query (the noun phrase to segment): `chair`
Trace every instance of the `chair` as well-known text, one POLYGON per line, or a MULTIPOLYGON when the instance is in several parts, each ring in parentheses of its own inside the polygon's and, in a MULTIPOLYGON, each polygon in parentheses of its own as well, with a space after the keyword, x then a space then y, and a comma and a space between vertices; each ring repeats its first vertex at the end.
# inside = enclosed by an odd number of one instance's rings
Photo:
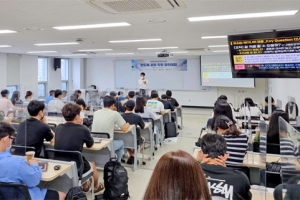
POLYGON ((53 123, 48 123, 49 126, 52 131, 55 131, 55 129, 57 125, 53 123))
POLYGON ((64 161, 73 161, 76 163, 77 167, 78 175, 79 179, 78 186, 80 186, 90 179, 91 177, 92 179, 92 199, 94 199, 94 187, 93 170, 92 165, 90 170, 84 174, 83 175, 84 164, 82 156, 80 152, 76 151, 68 151, 60 150, 50 149, 46 148, 45 151, 49 159, 64 161))
POLYGON ((36 151, 34 147, 25 146, 13 145, 12 144, 11 151, 12 155, 25 156, 27 151, 34 151, 34 152, 36 151))
POLYGON ((48 116, 61 117, 62 117, 62 113, 54 112, 48 112, 48 116))
MULTIPOLYGON (((144 122, 151 122, 152 126, 152 130, 153 134, 155 129, 154 128, 155 124, 154 126, 154 120, 151 118, 142 118, 144 122)), ((159 138, 159 136, 157 132, 156 137, 154 137, 155 145, 159 145, 158 144, 159 138)), ((157 147, 155 146, 155 150, 157 150, 157 147)))
POLYGON ((243 172, 248 178, 248 179, 250 183, 250 171, 249 167, 244 166, 240 165, 230 165, 226 164, 226 167, 239 171, 243 172))
POLYGON ((101 138, 110 139, 110 135, 108 133, 100 132, 91 132, 91 136, 97 138, 101 138))
POLYGON ((280 144, 268 143, 267 142, 267 146, 265 147, 267 147, 266 152, 270 154, 279 154, 280 156, 280 144))
POLYGON ((10 200, 14 199, 23 200, 31 200, 31 197, 29 193, 28 188, 25 184, 13 183, 8 183, 0 182, 0 199, 3 200, 10 200))

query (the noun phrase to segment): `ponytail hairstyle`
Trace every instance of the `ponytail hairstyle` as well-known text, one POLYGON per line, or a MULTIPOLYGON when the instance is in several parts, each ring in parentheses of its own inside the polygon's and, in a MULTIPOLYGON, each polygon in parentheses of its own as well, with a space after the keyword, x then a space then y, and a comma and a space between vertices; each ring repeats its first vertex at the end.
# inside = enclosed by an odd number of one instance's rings
POLYGON ((224 115, 221 115, 216 118, 214 126, 214 129, 217 133, 218 128, 225 130, 227 131, 223 134, 226 135, 230 135, 237 136, 241 134, 242 134, 237 128, 233 122, 233 121, 228 118, 228 117, 224 115))

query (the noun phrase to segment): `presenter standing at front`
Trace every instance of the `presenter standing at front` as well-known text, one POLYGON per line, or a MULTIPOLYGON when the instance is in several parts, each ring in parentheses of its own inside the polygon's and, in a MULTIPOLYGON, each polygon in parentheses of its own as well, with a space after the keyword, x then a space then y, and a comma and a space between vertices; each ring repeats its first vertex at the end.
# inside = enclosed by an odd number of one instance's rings
POLYGON ((148 81, 145 77, 145 73, 143 71, 140 75, 140 80, 139 78, 138 82, 140 86, 140 94, 143 96, 147 95, 146 94, 146 92, 148 81))

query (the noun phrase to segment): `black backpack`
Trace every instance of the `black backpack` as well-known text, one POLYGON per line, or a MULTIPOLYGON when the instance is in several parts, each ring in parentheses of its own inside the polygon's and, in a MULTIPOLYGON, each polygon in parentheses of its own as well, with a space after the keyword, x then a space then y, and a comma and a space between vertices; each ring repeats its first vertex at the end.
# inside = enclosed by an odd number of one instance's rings
POLYGON ((88 200, 85 194, 82 190, 81 187, 77 186, 78 187, 74 187, 70 189, 65 199, 66 200, 88 200))
POLYGON ((105 190, 103 195, 104 199, 115 200, 125 200, 129 198, 128 183, 128 174, 126 169, 114 158, 113 157, 110 161, 105 164, 104 169, 104 178, 105 190))

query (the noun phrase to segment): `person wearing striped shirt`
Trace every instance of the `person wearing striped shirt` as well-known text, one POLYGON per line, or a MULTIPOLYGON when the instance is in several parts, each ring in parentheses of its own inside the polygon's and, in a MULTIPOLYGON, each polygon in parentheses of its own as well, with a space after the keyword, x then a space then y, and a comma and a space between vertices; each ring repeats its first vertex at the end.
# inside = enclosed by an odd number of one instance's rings
POLYGON ((229 158, 227 159, 226 164, 240 165, 243 163, 244 157, 247 151, 248 147, 248 138, 246 134, 242 134, 228 117, 223 115, 221 115, 216 118, 214 126, 215 128, 216 133, 219 134, 223 135, 223 136, 227 143, 227 153, 229 154, 229 158))

